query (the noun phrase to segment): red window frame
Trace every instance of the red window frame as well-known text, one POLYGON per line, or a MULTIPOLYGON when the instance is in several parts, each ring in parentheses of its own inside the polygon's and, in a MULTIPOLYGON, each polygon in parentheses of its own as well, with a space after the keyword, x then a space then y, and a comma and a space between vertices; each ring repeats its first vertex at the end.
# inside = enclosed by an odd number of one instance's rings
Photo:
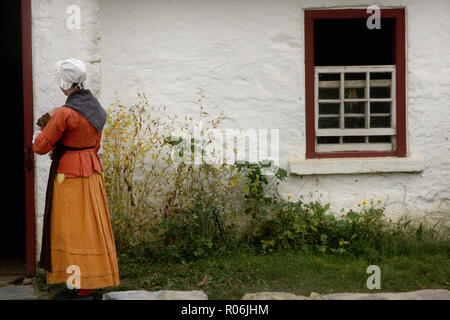
POLYGON ((305 10, 304 14, 305 32, 305 81, 306 151, 306 159, 321 158, 337 158, 360 157, 383 157, 387 156, 406 157, 406 132, 406 82, 405 22, 405 9, 399 8, 397 9, 380 9, 381 18, 391 18, 395 19, 394 46, 394 63, 396 66, 396 127, 397 147, 395 151, 370 151, 334 152, 320 153, 316 152, 315 147, 316 136, 315 131, 314 70, 315 65, 314 60, 314 21, 318 19, 350 19, 359 18, 367 19, 373 13, 367 13, 367 9, 357 9, 305 10))

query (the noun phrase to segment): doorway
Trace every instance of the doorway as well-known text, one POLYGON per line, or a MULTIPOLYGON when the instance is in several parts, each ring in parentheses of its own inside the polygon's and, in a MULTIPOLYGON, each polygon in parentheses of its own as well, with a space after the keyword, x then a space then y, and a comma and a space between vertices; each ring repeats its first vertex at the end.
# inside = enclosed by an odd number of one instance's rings
POLYGON ((2 30, 8 30, 4 34, 4 40, 7 45, 3 48, 5 76, 6 81, 2 91, 5 96, 4 108, 2 108, 3 130, 8 130, 3 142, 5 146, 3 155, 7 160, 7 167, 3 168, 5 190, 3 208, 0 223, 0 277, 9 277, 32 276, 35 272, 34 172, 32 155, 30 153, 33 125, 32 90, 31 81, 31 0, 12 0, 0 2, 2 30))

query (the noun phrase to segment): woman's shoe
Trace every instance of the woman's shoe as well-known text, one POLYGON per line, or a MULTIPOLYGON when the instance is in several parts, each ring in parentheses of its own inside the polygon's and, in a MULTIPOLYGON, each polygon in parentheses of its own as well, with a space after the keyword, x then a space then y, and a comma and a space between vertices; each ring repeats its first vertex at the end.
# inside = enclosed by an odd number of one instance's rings
POLYGON ((93 290, 91 289, 78 289, 77 292, 77 296, 72 299, 73 300, 94 300, 93 290))
POLYGON ((69 299, 72 300, 94 300, 94 295, 92 294, 87 294, 89 295, 77 296, 76 297, 69 299))

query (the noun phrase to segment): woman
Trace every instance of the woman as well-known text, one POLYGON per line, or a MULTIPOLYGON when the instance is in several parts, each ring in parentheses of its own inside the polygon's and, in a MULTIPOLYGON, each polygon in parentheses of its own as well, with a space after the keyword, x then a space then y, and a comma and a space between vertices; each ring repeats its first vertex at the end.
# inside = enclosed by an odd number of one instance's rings
POLYGON ((56 62, 56 78, 62 91, 68 97, 65 105, 50 111, 43 118, 50 118, 42 131, 38 132, 33 142, 33 152, 42 155, 52 151, 52 162, 47 189, 40 266, 47 270, 47 284, 65 283, 73 270, 79 270, 80 278, 78 296, 92 296, 92 289, 119 285, 119 276, 115 245, 110 220, 106 191, 102 174, 102 166, 97 153, 100 147, 103 126, 106 122, 106 112, 89 90, 85 90, 83 84, 86 78, 86 70, 83 62, 75 59, 56 62))

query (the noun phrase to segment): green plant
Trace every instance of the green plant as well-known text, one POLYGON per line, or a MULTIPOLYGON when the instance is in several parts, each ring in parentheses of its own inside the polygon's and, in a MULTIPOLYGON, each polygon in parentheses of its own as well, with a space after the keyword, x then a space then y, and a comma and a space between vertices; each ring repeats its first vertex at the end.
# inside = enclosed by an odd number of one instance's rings
POLYGON ((161 119, 160 115, 166 107, 151 106, 145 94, 138 93, 136 104, 127 107, 122 104, 117 94, 114 101, 108 110, 108 116, 103 135, 101 159, 104 167, 104 177, 111 211, 112 223, 115 232, 116 244, 120 249, 127 250, 140 245, 147 240, 148 234, 146 230, 151 226, 158 214, 159 206, 157 199, 161 197, 166 185, 165 173, 172 163, 167 150, 170 145, 165 138, 173 125, 174 119, 161 119))
POLYGON ((314 202, 306 204, 300 201, 295 202, 283 201, 280 200, 271 206, 272 217, 261 221, 260 234, 255 237, 255 241, 262 243, 262 249, 266 251, 271 251, 275 248, 290 249, 288 248, 301 249, 312 248, 320 252, 345 253, 347 250, 352 248, 353 243, 360 242, 367 244, 378 239, 379 234, 382 230, 381 220, 383 209, 373 207, 365 208, 360 212, 349 211, 344 217, 339 218, 332 214, 328 213, 330 204, 323 205, 318 202, 314 202))
POLYGON ((197 120, 203 124, 199 133, 199 137, 188 138, 184 137, 170 137, 170 143, 173 147, 174 154, 178 156, 174 170, 170 171, 168 178, 169 188, 164 199, 163 217, 154 232, 157 236, 156 245, 165 258, 183 260, 202 257, 231 246, 236 240, 238 236, 235 229, 236 216, 240 210, 241 200, 241 191, 239 187, 240 174, 234 165, 230 165, 223 161, 216 163, 210 163, 211 150, 206 147, 214 142, 214 137, 209 133, 218 128, 224 117, 222 113, 216 119, 205 119, 208 115, 203 104, 204 95, 202 90, 199 91, 199 116, 197 120))
POLYGON ((264 252, 269 253, 281 249, 307 250, 312 249, 322 253, 349 254, 373 258, 380 255, 398 255, 418 253, 422 251, 433 253, 441 249, 443 243, 449 244, 448 237, 448 229, 443 222, 425 226, 425 224, 414 225, 411 220, 405 218, 395 222, 386 219, 384 215, 385 207, 379 203, 369 202, 363 201, 364 205, 359 211, 350 210, 342 216, 337 216, 329 212, 329 204, 323 205, 318 202, 309 203, 284 201, 280 200, 271 206, 272 216, 260 221, 259 234, 253 235, 253 244, 259 244, 264 252))
POLYGON ((367 204, 365 200, 360 210, 350 210, 340 217, 329 212, 330 204, 294 202, 282 200, 277 193, 277 185, 287 177, 287 172, 267 161, 257 163, 239 162, 228 164, 224 161, 217 163, 210 162, 210 152, 214 152, 209 146, 214 144, 213 130, 218 129, 224 117, 222 113, 215 118, 209 116, 203 105, 204 95, 200 89, 199 117, 184 117, 184 121, 176 117, 164 116, 165 107, 151 107, 144 94, 139 94, 137 103, 129 107, 123 106, 118 98, 111 106, 103 138, 101 158, 103 162, 105 182, 110 203, 112 224, 119 253, 134 256, 156 257, 161 260, 186 261, 223 253, 229 249, 244 246, 258 248, 268 253, 282 249, 305 250, 314 250, 321 253, 350 254, 357 256, 375 257, 380 254, 389 255, 410 254, 414 252, 440 250, 443 242, 448 241, 448 232, 438 232, 438 225, 416 224, 406 218, 396 222, 388 221, 384 216, 384 207, 380 202, 367 204), (204 123, 198 137, 173 134, 175 128, 187 129, 195 120, 204 123), (238 224, 238 218, 247 217, 251 227, 243 230, 238 224), (265 174, 270 169, 272 175, 265 174))
MULTIPOLYGON (((264 219, 271 211, 271 206, 278 202, 279 198, 276 194, 276 188, 280 182, 286 179, 287 175, 287 171, 274 165, 272 161, 261 161, 258 163, 251 163, 247 161, 240 161, 235 164, 238 171, 241 175, 243 183, 243 195, 245 200, 244 209, 245 214, 250 215, 250 228, 247 235, 242 238, 250 239, 260 232, 259 229, 264 219)), ((271 242, 269 242, 264 246, 270 246, 271 242)))
POLYGON ((224 117, 222 113, 216 118, 210 118, 203 105, 204 95, 200 89, 198 120, 187 116, 182 120, 176 117, 163 118, 164 107, 151 107, 144 94, 138 94, 138 103, 126 108, 117 97, 110 109, 106 128, 104 132, 102 161, 104 166, 104 174, 111 210, 112 223, 118 248, 122 251, 139 250, 178 259, 198 258, 230 245, 234 240, 236 235, 233 230, 235 216, 238 212, 242 195, 239 186, 240 174, 235 166, 222 163, 211 163, 208 158, 210 150, 206 147, 213 142, 211 132, 218 128, 224 117), (173 135, 177 128, 184 132, 195 120, 203 123, 199 138, 173 135))

